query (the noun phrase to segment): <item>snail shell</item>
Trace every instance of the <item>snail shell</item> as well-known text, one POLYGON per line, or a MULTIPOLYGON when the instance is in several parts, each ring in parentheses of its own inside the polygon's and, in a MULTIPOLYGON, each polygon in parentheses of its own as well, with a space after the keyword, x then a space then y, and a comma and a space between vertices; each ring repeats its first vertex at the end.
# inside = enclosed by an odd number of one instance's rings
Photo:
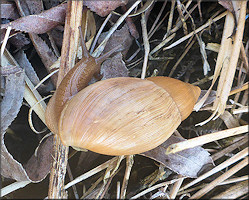
POLYGON ((191 113, 195 103, 200 95, 200 88, 178 80, 166 77, 155 77, 144 80, 136 78, 126 77, 120 77, 100 81, 87 87, 79 92, 70 100, 65 105, 61 113, 58 125, 58 133, 64 145, 71 146, 77 149, 87 149, 99 153, 109 155, 125 155, 136 154, 150 150, 156 147, 168 139, 184 119, 191 113))

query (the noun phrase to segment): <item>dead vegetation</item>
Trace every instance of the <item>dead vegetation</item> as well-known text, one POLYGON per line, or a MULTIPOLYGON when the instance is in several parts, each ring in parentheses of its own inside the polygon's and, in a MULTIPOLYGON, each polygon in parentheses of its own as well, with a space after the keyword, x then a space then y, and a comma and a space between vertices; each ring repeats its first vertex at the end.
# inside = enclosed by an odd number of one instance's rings
POLYGON ((1 1, 2 34, 1 41, 1 165, 2 184, 1 195, 4 198, 71 198, 100 199, 104 198, 131 199, 141 198, 148 199, 197 199, 201 198, 220 199, 244 199, 248 198, 248 70, 248 51, 249 47, 248 28, 248 1, 223 1, 211 2, 174 0, 170 1, 160 1, 150 0, 145 2, 132 0, 125 0, 114 3, 109 1, 76 1, 63 2, 59 0, 49 1, 36 0, 14 1, 1 1), (110 157, 91 152, 78 152, 63 145, 58 137, 50 133, 46 128, 44 115, 48 99, 66 74, 82 56, 79 25, 81 26, 86 45, 92 56, 97 57, 121 44, 121 50, 102 64, 101 74, 105 78, 128 76, 145 78, 151 76, 169 76, 198 86, 202 89, 202 93, 190 117, 184 121, 171 137, 155 149, 136 155, 110 157))

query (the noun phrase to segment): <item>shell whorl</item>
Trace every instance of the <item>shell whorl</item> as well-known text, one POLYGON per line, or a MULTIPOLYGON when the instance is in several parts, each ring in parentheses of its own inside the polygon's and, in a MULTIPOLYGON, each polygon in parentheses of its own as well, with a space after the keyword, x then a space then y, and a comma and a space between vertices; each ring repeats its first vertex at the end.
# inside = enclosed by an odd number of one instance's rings
POLYGON ((167 91, 174 100, 176 103, 178 107, 182 117, 182 121, 186 119, 191 113, 196 102, 197 101, 201 91, 199 87, 181 81, 173 78, 167 77, 158 76, 156 77, 151 77, 146 79, 149 80, 153 82, 167 91))
MULTIPOLYGON (((59 122, 59 135, 63 143, 68 146, 87 149, 99 153, 109 155, 125 155, 136 154, 150 150, 158 146, 170 137, 180 124, 183 118, 178 109, 180 109, 170 93, 161 87, 149 80, 144 80, 136 78, 126 77, 119 77, 100 81, 87 87, 74 96, 71 100, 67 102, 61 114, 59 122)), ((192 111, 194 103, 191 108, 192 111)))

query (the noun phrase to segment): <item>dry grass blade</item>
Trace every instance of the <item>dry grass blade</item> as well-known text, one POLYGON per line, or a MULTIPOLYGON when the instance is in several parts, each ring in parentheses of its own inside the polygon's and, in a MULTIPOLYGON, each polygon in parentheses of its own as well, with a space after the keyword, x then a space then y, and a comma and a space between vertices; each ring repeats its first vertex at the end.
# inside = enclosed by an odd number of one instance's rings
POLYGON ((28 181, 21 181, 19 182, 15 182, 1 189, 1 194, 0 196, 2 197, 14 191, 24 187, 30 183, 32 182, 28 181))
POLYGON ((245 148, 245 149, 235 155, 231 158, 222 163, 206 173, 202 175, 196 179, 192 181, 180 189, 180 191, 184 190, 199 182, 212 175, 218 172, 234 163, 243 158, 247 156, 248 154, 248 148, 245 148))
MULTIPOLYGON (((38 91, 34 90, 34 86, 27 76, 25 74, 25 83, 24 98, 32 108, 37 102, 41 101, 42 98, 38 91)), ((35 112, 45 125, 45 113, 46 105, 43 101, 38 104, 38 105, 34 107, 34 110, 35 112)), ((2 64, 5 61, 11 65, 19 66, 19 65, 9 52, 9 51, 5 49, 3 56, 1 57, 2 61, 1 59, 2 64)))
POLYGON ((240 4, 240 8, 239 15, 238 24, 230 56, 228 58, 229 61, 226 63, 228 64, 226 68, 223 67, 220 77, 220 78, 217 90, 217 96, 213 106, 214 110, 217 110, 218 116, 222 114, 225 110, 226 104, 231 88, 233 82, 237 64, 241 47, 242 43, 242 38, 243 36, 245 23, 246 9, 247 2, 246 1, 236 2, 240 4))
POLYGON ((128 182, 130 175, 131 171, 134 161, 134 155, 129 155, 131 156, 127 156, 126 159, 127 159, 126 162, 126 168, 125 175, 123 181, 120 195, 121 197, 121 199, 125 199, 126 192, 128 184, 128 182))
POLYGON ((200 146, 204 144, 218 140, 232 136, 233 136, 244 133, 248 131, 248 125, 243 125, 245 126, 242 126, 225 130, 205 135, 190 139, 185 141, 170 145, 166 150, 166 154, 175 153, 181 151, 185 149, 192 148, 196 146, 200 146))
POLYGON ((247 180, 245 181, 244 181, 233 186, 229 188, 223 192, 211 198, 212 199, 236 199, 245 194, 248 194, 248 180, 247 180))
POLYGON ((111 28, 107 34, 105 38, 101 43, 95 50, 92 54, 93 57, 98 57, 103 51, 108 40, 111 36, 112 34, 125 19, 129 14, 141 1, 142 0, 139 0, 137 1, 129 8, 125 14, 120 17, 117 21, 111 28))
POLYGON ((76 178, 75 179, 64 186, 64 189, 67 189, 73 185, 74 185, 81 181, 86 179, 103 170, 106 168, 110 167, 108 166, 115 162, 120 158, 116 157, 115 157, 111 159, 95 168, 84 174, 76 178))
POLYGON ((153 186, 141 192, 130 198, 131 199, 136 199, 154 190, 158 188, 164 187, 164 186, 172 184, 180 180, 181 179, 173 179, 173 180, 161 183, 153 186))
MULTIPOLYGON (((229 38, 231 35, 232 34, 234 25, 233 16, 229 11, 226 16, 223 33, 222 37, 221 44, 216 64, 215 69, 214 75, 212 83, 207 92, 195 106, 194 109, 198 111, 202 106, 205 102, 209 95, 214 85, 220 74, 220 73, 222 66, 226 65, 227 63, 227 59, 226 59, 230 53, 229 54, 231 47, 231 39, 229 38)), ((212 119, 215 114, 214 112, 208 119, 201 123, 197 124, 198 125, 203 125, 212 119)))
POLYGON ((8 26, 7 28, 3 42, 1 46, 1 58, 3 54, 8 40, 9 35, 11 30, 11 26, 8 26))
POLYGON ((225 180, 229 177, 231 176, 243 168, 247 165, 248 165, 248 157, 245 158, 245 159, 236 165, 220 176, 205 187, 204 188, 200 190, 189 198, 190 199, 198 199, 200 198, 215 187, 220 183, 225 180))
POLYGON ((170 198, 171 199, 175 199, 181 185, 184 179, 185 178, 181 176, 183 175, 178 175, 179 180, 175 183, 174 184, 169 196, 170 198))
POLYGON ((246 90, 248 90, 249 83, 248 82, 246 83, 240 88, 235 89, 231 91, 230 91, 229 95, 232 95, 240 92, 246 90))
POLYGON ((187 35, 178 40, 169 46, 164 48, 163 50, 167 50, 174 47, 183 42, 195 34, 206 28, 211 24, 221 19, 225 16, 226 16, 227 12, 225 12, 221 14, 208 22, 195 30, 196 31, 193 31, 187 35))

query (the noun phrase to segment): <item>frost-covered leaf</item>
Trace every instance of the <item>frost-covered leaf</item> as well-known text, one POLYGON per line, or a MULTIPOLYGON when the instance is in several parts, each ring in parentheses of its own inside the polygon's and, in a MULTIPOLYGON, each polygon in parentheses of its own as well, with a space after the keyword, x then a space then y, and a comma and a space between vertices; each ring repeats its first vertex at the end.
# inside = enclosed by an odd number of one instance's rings
POLYGON ((179 141, 184 141, 185 139, 177 137, 172 135, 172 136, 167 139, 164 143, 157 147, 149 151, 140 154, 147 157, 148 157, 157 161, 164 165, 173 171, 184 176, 194 178, 198 176, 198 172, 203 169, 203 166, 208 164, 212 164, 212 160, 209 154, 206 150, 201 147, 196 147, 184 150, 180 152, 173 154, 165 155, 165 152, 168 146, 174 143, 181 142, 179 141))

